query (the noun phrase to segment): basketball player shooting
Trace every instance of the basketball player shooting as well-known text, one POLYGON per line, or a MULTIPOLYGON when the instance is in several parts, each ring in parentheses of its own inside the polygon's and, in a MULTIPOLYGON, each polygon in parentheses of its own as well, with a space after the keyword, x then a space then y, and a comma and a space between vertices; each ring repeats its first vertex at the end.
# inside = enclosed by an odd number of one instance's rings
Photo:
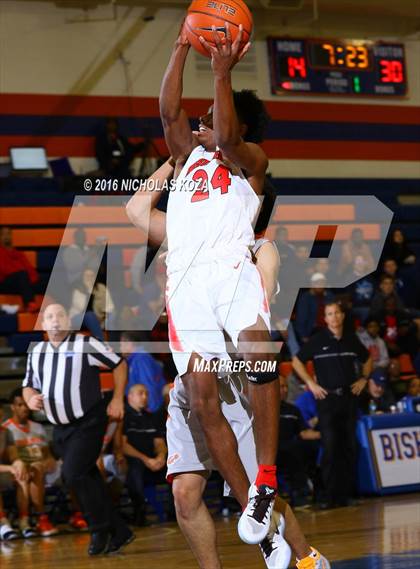
MULTIPOLYGON (((201 569, 218 569, 222 566, 217 547, 216 529, 203 497, 206 483, 212 469, 211 459, 206 448, 202 430, 197 424, 197 420, 190 412, 190 405, 182 382, 177 376, 170 394, 167 427, 168 459, 168 479, 172 481, 172 486, 178 523, 201 569)), ((317 550, 310 547, 291 509, 284 500, 277 495, 269 533, 259 546, 268 569, 283 569, 289 565, 292 547, 296 556, 296 568, 301 569, 331 569, 328 560, 317 550)), ((245 396, 246 374, 241 373, 219 379, 218 386, 222 412, 232 429, 238 442, 238 452, 247 474, 247 482, 254 479, 258 469, 254 437, 252 412, 245 396)), ((163 188, 174 173, 173 162, 170 158, 148 179, 153 181, 148 192, 137 192, 127 204, 127 214, 133 224, 148 233, 148 243, 159 248, 166 239, 166 213, 156 208, 163 188)), ((260 271, 269 300, 276 290, 280 259, 275 244, 265 239, 258 239, 253 249, 255 263, 260 271)), ((255 227, 259 227, 262 232, 266 229, 267 214, 261 209, 255 227)), ((241 501, 246 504, 247 496, 246 491, 241 501)))
POLYGON ((174 360, 205 438, 207 446, 215 464, 244 508, 238 527, 240 537, 247 543, 260 543, 268 533, 277 485, 275 461, 278 437, 279 391, 276 372, 260 372, 261 362, 274 361, 269 332, 269 308, 261 277, 251 258, 249 249, 254 243, 253 222, 259 209, 268 159, 256 142, 261 142, 259 126, 265 115, 264 105, 255 96, 253 106, 259 116, 247 116, 247 108, 242 106, 240 117, 236 111, 231 82, 232 69, 248 51, 249 43, 241 49, 242 25, 233 43, 228 23, 225 23, 225 43, 213 27, 214 46, 200 36, 200 42, 210 52, 214 81, 214 105, 200 121, 199 131, 193 133, 181 104, 184 66, 191 46, 183 29, 178 37, 161 87, 160 110, 167 144, 176 164, 176 189, 170 193, 167 212, 168 257, 167 305, 170 344, 174 360), (223 332, 228 334, 246 362, 251 365, 249 392, 255 423, 255 432, 259 467, 256 481, 250 486, 248 503, 244 504, 241 498, 248 489, 247 477, 238 455, 236 439, 221 411, 217 385, 217 374, 211 370, 200 371, 200 364, 218 359, 229 360, 223 332), (187 191, 190 181, 195 182, 195 192, 187 191), (255 346, 265 346, 265 353, 256 353, 255 346))

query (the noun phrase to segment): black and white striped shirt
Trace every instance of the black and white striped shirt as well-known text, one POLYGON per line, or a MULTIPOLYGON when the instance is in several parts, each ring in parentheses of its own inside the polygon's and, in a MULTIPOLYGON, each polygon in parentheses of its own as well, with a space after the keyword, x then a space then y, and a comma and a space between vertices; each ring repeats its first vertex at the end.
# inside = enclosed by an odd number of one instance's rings
POLYGON ((54 347, 50 342, 39 342, 28 356, 26 375, 22 387, 30 387, 41 392, 44 397, 44 409, 49 421, 55 424, 67 424, 83 416, 102 399, 100 384, 99 367, 106 367, 113 370, 123 359, 110 350, 108 346, 95 338, 74 333, 70 333, 58 347, 54 347))

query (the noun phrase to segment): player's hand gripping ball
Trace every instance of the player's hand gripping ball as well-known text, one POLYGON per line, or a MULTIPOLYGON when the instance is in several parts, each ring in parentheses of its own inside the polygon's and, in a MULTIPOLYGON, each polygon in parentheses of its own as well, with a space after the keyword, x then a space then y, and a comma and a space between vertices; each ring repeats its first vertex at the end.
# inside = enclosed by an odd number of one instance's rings
POLYGON ((225 22, 228 22, 233 43, 239 32, 239 27, 241 23, 243 29, 239 52, 248 44, 253 28, 253 21, 251 13, 243 0, 226 0, 225 2, 217 0, 193 0, 188 10, 184 28, 191 46, 201 54, 207 57, 211 57, 210 53, 200 42, 199 37, 202 36, 211 46, 216 47, 213 34, 213 25, 223 44, 226 39, 226 33, 225 22))

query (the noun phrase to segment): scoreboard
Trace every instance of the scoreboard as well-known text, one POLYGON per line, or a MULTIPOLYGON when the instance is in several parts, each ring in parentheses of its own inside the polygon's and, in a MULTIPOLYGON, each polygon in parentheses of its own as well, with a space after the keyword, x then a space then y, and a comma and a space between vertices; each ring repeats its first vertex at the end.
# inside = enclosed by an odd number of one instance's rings
POLYGON ((271 76, 272 94, 322 94, 387 97, 407 95, 407 83, 404 44, 377 41, 313 39, 298 39, 275 37, 269 37, 268 42, 271 76))

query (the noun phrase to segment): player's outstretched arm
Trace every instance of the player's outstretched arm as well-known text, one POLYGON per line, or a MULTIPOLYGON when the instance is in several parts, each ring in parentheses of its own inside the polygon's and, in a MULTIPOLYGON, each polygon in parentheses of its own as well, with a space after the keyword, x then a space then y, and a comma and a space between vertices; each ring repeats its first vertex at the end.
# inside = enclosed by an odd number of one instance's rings
POLYGON ((137 227, 148 233, 148 242, 153 246, 160 246, 165 239, 166 235, 166 213, 155 209, 162 194, 161 192, 165 184, 174 175, 174 160, 171 158, 151 175, 147 181, 145 190, 141 189, 135 193, 126 206, 127 215, 132 223, 137 227))
POLYGON ((232 69, 245 55, 249 49, 250 43, 241 48, 242 30, 242 25, 236 38, 232 43, 231 34, 228 21, 226 24, 226 40, 224 44, 213 25, 213 35, 215 47, 208 43, 204 38, 200 37, 201 42, 211 55, 214 78, 214 93, 213 124, 217 146, 223 151, 223 156, 245 171, 249 178, 255 177, 254 183, 250 180, 252 186, 257 193, 262 193, 265 173, 268 165, 268 160, 264 152, 257 144, 247 143, 242 138, 240 125, 234 105, 232 89, 231 74, 232 69))
POLYGON ((178 39, 177 37, 169 63, 162 82, 159 101, 161 118, 163 125, 165 135, 165 139, 170 152, 175 161, 180 158, 186 157, 190 154, 193 147, 193 136, 186 112, 182 109, 181 104, 183 85, 183 76, 185 64, 190 47, 187 37, 182 26, 178 39))

